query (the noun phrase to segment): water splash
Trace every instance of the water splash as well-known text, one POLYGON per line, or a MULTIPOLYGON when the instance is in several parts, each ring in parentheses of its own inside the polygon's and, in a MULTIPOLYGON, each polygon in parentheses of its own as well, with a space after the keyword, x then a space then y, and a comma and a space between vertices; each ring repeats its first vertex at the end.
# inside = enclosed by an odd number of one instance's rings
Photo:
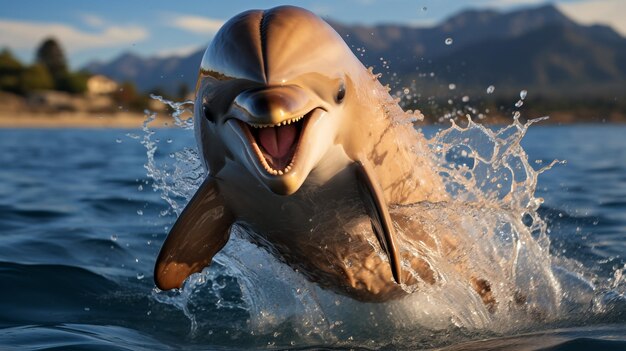
MULTIPOLYGON (((437 245, 412 249, 405 245, 401 247, 435 268, 438 284, 424 286, 406 299, 379 304, 361 303, 319 288, 266 252, 245 240, 245 229, 236 226, 226 247, 215 256, 212 266, 189 278, 181 289, 168 292, 155 290, 152 296, 156 301, 176 306, 190 319, 192 340, 230 340, 236 335, 243 345, 277 347, 308 345, 382 347, 392 344, 432 347, 478 337, 516 333, 559 324, 564 320, 588 321, 590 312, 597 316, 624 308, 625 278, 626 267, 617 269, 606 284, 600 283, 578 262, 550 253, 549 228, 537 211, 544 200, 534 195, 539 175, 562 162, 555 160, 540 168, 534 169, 520 143, 531 125, 546 118, 542 118, 523 123, 515 118, 509 126, 496 130, 477 124, 469 116, 465 128, 452 121, 452 126, 437 133, 429 142, 433 159, 452 199, 449 203, 393 207, 392 216, 409 218, 405 223, 421 223, 437 245), (476 292, 476 281, 488 282, 495 305, 486 304, 476 292)), ((150 126, 156 115, 148 113, 142 143, 146 147, 148 160, 145 166, 153 186, 174 212, 179 213, 204 178, 205 172, 193 147, 175 151, 167 163, 158 164, 154 157, 159 147, 150 126)), ((177 103, 154 97, 173 108, 174 125, 191 131, 193 123, 180 117, 194 102, 177 103)), ((393 116, 395 122, 412 123, 422 118, 420 111, 409 111, 401 116, 393 116)), ((412 227, 399 227, 400 244, 411 233, 412 227)))
MULTIPOLYGON (((147 162, 144 166, 147 171, 147 176, 153 180, 152 186, 153 190, 161 193, 161 198, 165 200, 176 214, 180 214, 185 204, 191 197, 204 178, 206 172, 202 169, 202 163, 199 159, 197 152, 194 148, 187 147, 171 154, 174 164, 166 163, 158 164, 155 158, 159 143, 153 138, 155 131, 149 127, 156 118, 158 113, 146 111, 146 117, 142 129, 144 133, 141 143, 147 150, 147 162), (182 200, 183 204, 178 203, 182 200)), ((193 130, 193 118, 181 119, 184 113, 192 114, 192 110, 187 107, 193 106, 193 101, 173 102, 156 95, 149 95, 154 99, 168 105, 173 111, 171 115, 175 125, 184 130, 193 130)), ((166 211, 160 215, 167 215, 170 211, 166 211)))

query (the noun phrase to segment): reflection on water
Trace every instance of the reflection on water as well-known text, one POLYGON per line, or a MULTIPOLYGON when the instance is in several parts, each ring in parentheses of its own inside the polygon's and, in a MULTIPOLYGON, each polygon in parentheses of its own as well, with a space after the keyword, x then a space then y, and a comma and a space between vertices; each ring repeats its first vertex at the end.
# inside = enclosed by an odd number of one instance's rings
POLYGON ((393 210, 461 229, 453 232, 459 248, 454 256, 491 281, 499 305, 492 314, 469 288, 467 279, 445 263, 450 257, 435 249, 425 254, 445 280, 404 300, 380 304, 364 304, 324 291, 236 234, 210 269, 191 278, 181 292, 155 292, 151 274, 155 258, 169 226, 201 178, 202 170, 196 156, 192 132, 186 129, 130 130, 0 130, 0 254, 0 345, 22 350, 74 346, 86 349, 176 349, 253 348, 360 347, 428 348, 467 342, 473 339, 494 338, 490 343, 461 344, 450 349, 482 349, 489 345, 502 348, 528 344, 530 350, 554 346, 623 348, 626 322, 624 270, 626 247, 626 158, 623 126, 578 126, 556 127, 514 125, 497 135, 479 126, 447 129, 423 128, 457 201, 446 206, 427 205, 393 210), (556 159, 568 160, 537 176, 538 171, 556 159), (537 331, 556 330, 538 337, 537 331), (511 339, 506 336, 531 333, 511 339))

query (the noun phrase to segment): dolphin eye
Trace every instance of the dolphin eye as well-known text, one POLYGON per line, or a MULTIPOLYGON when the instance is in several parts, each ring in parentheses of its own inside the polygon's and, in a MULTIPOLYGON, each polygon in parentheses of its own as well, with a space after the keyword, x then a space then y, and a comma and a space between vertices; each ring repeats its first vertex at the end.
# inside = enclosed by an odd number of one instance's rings
POLYGON ((345 96, 346 91, 345 90, 345 84, 342 82, 341 82, 338 89, 337 93, 336 98, 337 103, 341 103, 343 100, 345 96))

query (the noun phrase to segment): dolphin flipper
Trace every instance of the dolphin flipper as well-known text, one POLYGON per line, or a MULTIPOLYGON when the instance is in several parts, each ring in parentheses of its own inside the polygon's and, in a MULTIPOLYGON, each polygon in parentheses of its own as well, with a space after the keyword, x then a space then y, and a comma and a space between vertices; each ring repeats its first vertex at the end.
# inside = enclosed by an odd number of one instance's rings
POLYGON ((162 247, 156 262, 154 274, 155 283, 160 289, 165 290, 181 287, 183 282, 189 275, 199 272, 205 267, 209 265, 214 255, 221 250, 228 240, 230 228, 234 221, 234 216, 227 207, 220 193, 215 179, 209 176, 202 184, 176 221, 169 233, 162 247))
POLYGON ((394 279, 396 283, 401 284, 401 274, 400 257, 395 242, 395 229, 384 198, 384 194, 377 180, 372 166, 366 158, 362 158, 356 162, 358 186, 360 194, 367 212, 370 217, 374 231, 377 236, 381 246, 386 253, 388 257, 394 279))

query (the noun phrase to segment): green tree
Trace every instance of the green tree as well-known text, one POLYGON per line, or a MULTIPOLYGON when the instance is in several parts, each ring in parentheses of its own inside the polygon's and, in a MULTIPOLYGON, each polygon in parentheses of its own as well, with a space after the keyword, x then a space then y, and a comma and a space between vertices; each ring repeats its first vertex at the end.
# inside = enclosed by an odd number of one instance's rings
POLYGON ((54 82, 52 77, 47 69, 43 65, 39 64, 35 64, 23 70, 20 76, 19 83, 19 93, 24 94, 34 90, 43 90, 52 89, 54 86, 54 82))
POLYGON ((63 90, 74 94, 83 93, 87 90, 87 82, 91 74, 84 72, 73 72, 68 74, 67 78, 65 81, 65 86, 63 90))
POLYGON ((134 84, 129 81, 125 81, 121 86, 119 90, 112 94, 112 96, 117 105, 123 109, 138 110, 140 111, 148 107, 149 99, 147 96, 139 94, 134 84))
POLYGON ((63 51, 59 43, 53 38, 49 38, 44 40, 37 50, 36 55, 36 62, 44 66, 49 72, 54 82, 54 86, 57 90, 70 91, 71 81, 64 52, 63 51))
POLYGON ((181 100, 185 99, 189 93, 189 87, 184 83, 180 83, 179 88, 178 86, 177 97, 180 101, 181 100))
POLYGON ((24 68, 20 61, 16 59, 13 55, 9 50, 5 48, 0 53, 0 90, 9 91, 19 93, 20 77, 24 68))

